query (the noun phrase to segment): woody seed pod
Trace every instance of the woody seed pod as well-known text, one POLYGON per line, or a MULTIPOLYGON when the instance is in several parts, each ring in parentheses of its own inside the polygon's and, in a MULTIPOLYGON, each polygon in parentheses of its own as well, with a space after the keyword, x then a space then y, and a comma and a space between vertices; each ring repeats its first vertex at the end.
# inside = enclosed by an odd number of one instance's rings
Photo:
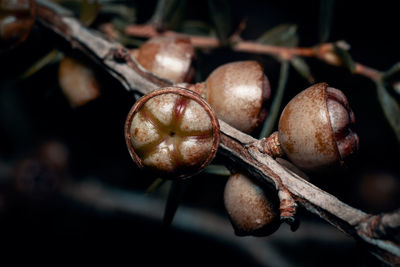
POLYGON ((22 42, 26 39, 30 32, 32 28, 35 19, 34 12, 34 0, 0 0, 0 52, 9 49, 22 42))
POLYGON ((95 99, 100 96, 100 86, 98 82, 92 69, 83 63, 73 58, 69 57, 64 57, 59 66, 59 83, 63 93, 67 98, 69 102, 72 107, 77 107, 82 106, 95 99))
POLYGON ((128 148, 133 159, 139 167, 146 167, 159 175, 170 179, 185 178, 201 171, 214 157, 218 148, 220 135, 218 121, 210 107, 199 95, 186 89, 175 87, 166 87, 146 95, 137 101, 129 113, 125 125, 125 137, 128 148))
POLYGON ((225 64, 219 67, 210 74, 205 83, 197 85, 195 89, 202 95, 213 108, 218 117, 237 129, 250 134, 265 118, 267 114, 266 103, 270 96, 270 84, 266 76, 264 75, 262 66, 257 61, 242 61, 225 64))
POLYGON ((230 219, 234 228, 236 234, 241 236, 246 235, 264 236, 274 232, 278 229, 280 224, 279 217, 279 211, 276 204, 277 201, 272 198, 273 194, 268 195, 266 191, 257 184, 257 182, 242 174, 236 173, 230 177, 226 184, 224 192, 224 203, 230 219))
POLYGON ((189 39, 184 37, 175 37, 159 36, 151 39, 142 45, 138 50, 134 50, 131 54, 143 67, 158 76, 172 81, 177 83, 184 82, 189 82, 193 79, 194 71, 192 66, 192 62, 195 56, 195 51, 189 39))
POLYGON ((340 90, 330 87, 325 83, 320 83, 312 86, 300 93, 289 102, 282 113, 279 122, 278 139, 282 150, 293 163, 304 170, 314 170, 340 162, 342 163, 345 158, 357 151, 359 142, 357 134, 351 129, 355 121, 355 117, 344 94, 340 90))

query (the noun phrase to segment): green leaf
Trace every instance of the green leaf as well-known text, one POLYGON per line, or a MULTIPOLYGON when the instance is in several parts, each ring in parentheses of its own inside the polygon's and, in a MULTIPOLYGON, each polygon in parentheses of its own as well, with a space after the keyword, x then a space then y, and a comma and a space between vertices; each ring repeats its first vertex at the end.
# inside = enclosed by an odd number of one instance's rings
POLYGON ((167 202, 165 208, 163 220, 163 225, 168 226, 171 224, 175 214, 183 196, 185 189, 185 185, 183 181, 173 181, 169 192, 167 202))
POLYGON ((208 36, 212 35, 213 31, 212 26, 202 21, 188 20, 182 23, 180 30, 180 32, 187 34, 194 35, 199 35, 208 36))
POLYGON ((121 35, 118 39, 118 42, 122 44, 127 47, 140 47, 145 41, 136 38, 130 37, 129 37, 121 35))
POLYGON ((262 44, 269 45, 280 46, 293 47, 298 45, 297 25, 291 24, 283 24, 275 27, 264 33, 261 37, 257 39, 257 42, 262 44))
POLYGON ((387 71, 383 74, 383 78, 385 81, 390 79, 394 77, 393 76, 400 74, 400 62, 399 62, 394 65, 387 71))
POLYGON ((41 58, 37 61, 27 70, 21 75, 21 79, 25 79, 33 75, 39 71, 44 67, 49 64, 52 63, 59 61, 62 57, 62 53, 55 49, 53 50, 41 58))
POLYGON ((225 166, 221 165, 208 165, 204 170, 205 173, 222 176, 230 176, 231 173, 230 172, 225 166))
POLYGON ((158 28, 163 30, 167 28, 170 29, 176 29, 180 23, 184 16, 186 4, 186 0, 158 0, 156 8, 150 21, 153 24, 158 28))
POLYGON ((25 95, 23 93, 21 89, 21 85, 15 80, 2 76, 0 80, 0 117, 2 136, 7 137, 6 141, 9 146, 20 151, 23 149, 31 148, 34 141, 33 133, 35 133, 34 128, 35 124, 31 121, 31 117, 27 108, 24 104, 25 95))
POLYGON ((291 62, 292 65, 297 72, 308 81, 311 83, 314 82, 314 79, 312 75, 309 67, 305 60, 299 57, 293 57, 290 62, 291 62))
POLYGON ((271 107, 268 117, 264 124, 260 134, 260 138, 267 137, 273 132, 276 122, 278 118, 286 85, 288 80, 289 72, 289 62, 285 59, 281 64, 280 74, 278 88, 277 90, 273 101, 271 107))
POLYGON ((396 82, 391 86, 393 86, 393 90, 398 94, 400 95, 400 82, 396 82))
POLYGON ((126 5, 120 4, 116 4, 108 3, 104 5, 103 5, 101 9, 101 13, 104 14, 109 14, 114 17, 116 16, 125 21, 125 23, 130 24, 135 23, 136 19, 136 12, 135 8, 126 5))
POLYGON ((146 190, 145 192, 146 194, 151 193, 152 193, 161 186, 163 185, 166 180, 161 178, 157 178, 146 190))
POLYGON ((101 9, 101 6, 97 0, 82 0, 81 3, 79 20, 85 25, 88 26, 92 24, 97 17, 101 9))
POLYGON ((334 45, 334 51, 336 55, 340 58, 343 64, 343 66, 350 70, 352 72, 356 71, 355 70, 355 64, 351 56, 348 51, 337 45, 334 45))
POLYGON ((229 1, 225 0, 208 0, 208 2, 210 13, 214 23, 218 39, 220 40, 221 44, 226 45, 228 42, 229 35, 231 31, 231 16, 230 5, 229 1))
POLYGON ((389 123, 396 135, 398 140, 399 143, 400 141, 400 107, 395 98, 391 96, 385 87, 382 83, 377 83, 377 89, 378 99, 380 104, 389 123))
POLYGON ((333 9, 334 1, 332 0, 321 0, 320 2, 319 23, 319 39, 320 43, 322 43, 326 42, 329 38, 332 24, 332 20, 334 8, 333 9))

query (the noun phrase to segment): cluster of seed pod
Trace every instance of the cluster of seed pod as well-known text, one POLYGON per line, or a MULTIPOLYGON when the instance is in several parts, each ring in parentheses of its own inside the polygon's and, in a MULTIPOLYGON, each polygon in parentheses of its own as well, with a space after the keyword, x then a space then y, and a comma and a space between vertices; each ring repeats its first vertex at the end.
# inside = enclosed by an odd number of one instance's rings
MULTIPOLYGON (((128 147, 134 161, 141 167, 148 167, 168 177, 176 179, 188 177, 202 170, 213 158, 217 150, 219 138, 218 117, 243 132, 250 133, 264 120, 267 114, 266 105, 270 95, 270 85, 261 65, 253 60, 225 64, 213 71, 204 83, 183 86, 196 93, 177 87, 165 88, 145 96, 136 103, 129 113, 125 127, 125 134, 128 147)), ((358 149, 358 138, 352 129, 355 118, 346 98, 340 90, 330 87, 325 83, 318 83, 301 92, 290 101, 282 112, 279 122, 278 130, 265 140, 266 148, 264 152, 274 157, 287 157, 299 168, 306 171, 312 171, 339 163, 358 149)), ((225 206, 237 235, 266 235, 276 230, 279 225, 279 213, 275 199, 247 175, 237 173, 231 176, 226 185, 224 195, 225 206)), ((151 48, 162 43, 162 39, 157 39, 146 46, 158 52, 149 58, 157 58, 157 53, 164 53, 162 48, 151 48)), ((185 61, 185 66, 189 57, 176 57, 175 61, 185 61)), ((186 72, 175 76, 186 77, 186 72)), ((148 53, 139 50, 138 54, 148 53)), ((170 37, 165 43, 172 42, 170 37)), ((142 57, 135 55, 138 60, 142 57)), ((151 65, 156 64, 153 59, 151 65)))
POLYGON ((181 85, 199 94, 210 104, 218 118, 223 120, 232 126, 246 133, 251 133, 265 118, 267 114, 267 101, 270 96, 270 83, 263 71, 263 67, 257 61, 245 61, 230 63, 219 67, 210 74, 205 82, 193 85, 181 84, 185 82, 191 82, 194 73, 193 62, 195 55, 193 47, 190 42, 190 39, 184 37, 164 36, 153 38, 146 42, 138 49, 132 50, 131 54, 141 66, 159 76, 181 85))
MULTIPOLYGON (((134 161, 141 167, 146 167, 167 178, 180 179, 190 177, 204 169, 214 159, 220 140, 218 117, 244 133, 252 133, 267 117, 267 101, 271 95, 270 84, 261 65, 255 61, 244 61, 225 64, 213 71, 203 83, 164 88, 144 96, 133 107, 129 113, 125 126, 125 135, 129 151, 134 161)), ((311 171, 341 162, 358 149, 358 138, 352 129, 355 118, 346 98, 342 92, 323 83, 318 83, 301 92, 288 103, 280 117, 278 131, 266 139, 266 153, 274 157, 286 156, 297 166, 303 170, 311 171)), ((229 179, 225 187, 224 198, 227 211, 237 234, 242 235, 264 235, 275 231, 279 225, 279 213, 274 199, 265 193, 263 188, 244 174, 234 174, 229 179)), ((132 51, 132 55, 142 67, 161 77, 177 83, 191 82, 194 75, 193 61, 196 55, 189 39, 182 37, 157 37, 148 41, 137 50, 132 51)), ((34 0, 0 0, 0 11, 7 15, 0 17, 0 51, 13 47, 26 39, 34 23, 34 0)), ((98 97, 100 93, 98 84, 92 71, 79 61, 66 56, 60 64, 59 75, 60 86, 73 107, 80 106, 98 97)))

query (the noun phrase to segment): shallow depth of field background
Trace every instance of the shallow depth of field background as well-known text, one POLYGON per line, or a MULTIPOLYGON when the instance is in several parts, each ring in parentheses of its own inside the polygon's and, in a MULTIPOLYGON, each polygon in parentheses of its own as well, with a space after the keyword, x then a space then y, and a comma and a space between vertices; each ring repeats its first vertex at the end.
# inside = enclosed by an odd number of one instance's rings
MULTIPOLYGON (((144 216, 145 210, 165 205, 168 183, 149 196, 143 193, 154 179, 144 176, 134 165, 125 146, 123 131, 125 118, 134 101, 134 97, 104 72, 99 70, 103 96, 83 107, 72 109, 60 90, 57 79, 58 64, 51 64, 27 80, 19 80, 18 76, 34 62, 55 47, 68 52, 68 46, 36 25, 27 42, 11 52, 0 56, 0 238, 7 248, 4 252, 16 251, 22 256, 31 254, 33 261, 50 261, 55 264, 80 256, 96 264, 108 258, 135 266, 167 264, 180 266, 215 265, 259 266, 261 262, 251 253, 273 255, 269 266, 276 266, 276 257, 283 259, 288 266, 336 266, 341 265, 362 266, 366 264, 379 266, 377 262, 360 248, 355 241, 308 212, 300 209, 299 214, 302 223, 298 232, 292 233, 285 224, 272 237, 258 238, 253 249, 245 249, 236 241, 223 206, 223 190, 227 177, 201 174, 186 182, 187 188, 177 215, 181 222, 173 222, 171 227, 165 228, 161 224, 162 208, 156 217, 144 216), (62 143, 68 151, 68 174, 64 177, 47 177, 35 182, 39 191, 16 187, 14 170, 20 161, 36 154, 41 145, 50 141, 62 143), (117 194, 122 191, 140 197, 131 205, 144 208, 143 212, 109 209, 83 204, 61 194, 63 185, 70 181, 96 184, 117 194), (202 232, 201 222, 208 218, 199 218, 200 225, 183 227, 187 224, 198 223, 195 217, 185 218, 185 209, 202 216, 210 213, 226 225, 221 234, 202 232), (260 243, 267 244, 256 251, 260 243)), ((373 82, 363 77, 351 74, 345 69, 329 66, 315 59, 308 59, 311 70, 317 82, 325 82, 345 92, 356 115, 356 129, 360 138, 360 152, 343 170, 311 176, 311 182, 354 207, 373 213, 388 211, 400 207, 400 182, 399 145, 379 106, 373 82)), ((346 40, 351 46, 350 52, 355 61, 380 70, 386 70, 400 60, 400 42, 398 34, 398 12, 393 1, 352 3, 340 1, 335 3, 332 32, 329 41, 346 40)), ((249 1, 231 1, 233 27, 247 16, 247 27, 241 36, 245 39, 255 39, 268 29, 283 23, 293 23, 298 25, 301 46, 312 46, 318 42, 318 21, 319 1, 249 1)), ((279 78, 279 64, 272 57, 235 52, 222 48, 207 52, 198 51, 197 79, 205 79, 210 72, 221 64, 233 61, 250 59, 257 60, 263 65, 274 92, 279 78)), ((300 91, 308 87, 308 82, 291 69, 283 104, 287 102, 300 91)), ((191 19, 200 19, 210 22, 206 1, 188 1, 186 16, 191 19)), ((145 23, 151 15, 156 1, 135 1, 138 23, 145 23)), ((127 204, 134 198, 122 197, 127 204)), ((253 244, 250 237, 245 237, 246 242, 253 244)), ((400 100, 399 94, 392 92, 400 100)), ((150 210, 148 214, 158 213, 150 210)))

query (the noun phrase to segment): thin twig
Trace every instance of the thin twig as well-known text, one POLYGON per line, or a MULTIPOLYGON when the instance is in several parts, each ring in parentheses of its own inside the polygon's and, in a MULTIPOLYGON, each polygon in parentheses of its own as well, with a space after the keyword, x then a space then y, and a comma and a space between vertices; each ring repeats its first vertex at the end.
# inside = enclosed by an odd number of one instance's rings
POLYGON ((355 73, 360 74, 361 74, 366 77, 369 78, 374 81, 379 81, 382 77, 383 73, 377 70, 366 66, 359 63, 355 63, 355 73))
MULTIPOLYGON (((366 224, 371 216, 342 202, 335 197, 309 183, 297 175, 288 171, 272 158, 259 149, 260 141, 239 131, 220 120, 221 141, 219 152, 237 166, 247 170, 251 175, 260 180, 271 184, 281 193, 290 199, 285 200, 294 200, 311 212, 319 216, 339 229, 365 244, 373 254, 383 261, 392 264, 400 264, 400 245, 388 239, 372 237, 368 231, 364 231, 360 226, 366 224)), ((129 56, 129 52, 119 44, 107 40, 81 25, 79 21, 70 16, 68 12, 64 12, 59 6, 51 5, 45 0, 37 0, 37 14, 40 24, 66 40, 73 47, 80 50, 116 78, 128 91, 134 91, 144 94, 161 87, 172 85, 170 81, 162 79, 146 71, 133 59, 129 56)), ((396 215, 390 218, 397 218, 396 215)))
MULTIPOLYGON (((290 47, 267 45, 249 41, 240 40, 231 44, 232 51, 264 54, 278 56, 281 58, 289 60, 295 56, 306 57, 312 57, 320 59, 329 64, 333 64, 325 58, 323 54, 333 43, 327 43, 321 44, 315 47, 290 47)), ((150 38, 161 35, 172 36, 184 36, 190 39, 193 45, 196 47, 209 49, 218 47, 221 45, 218 39, 213 37, 190 35, 171 31, 161 32, 157 32, 153 26, 149 25, 129 25, 125 27, 125 34, 129 36, 135 37, 150 38)), ((373 80, 377 80, 382 76, 382 72, 379 71, 356 62, 356 68, 354 73, 364 76, 373 80)))

